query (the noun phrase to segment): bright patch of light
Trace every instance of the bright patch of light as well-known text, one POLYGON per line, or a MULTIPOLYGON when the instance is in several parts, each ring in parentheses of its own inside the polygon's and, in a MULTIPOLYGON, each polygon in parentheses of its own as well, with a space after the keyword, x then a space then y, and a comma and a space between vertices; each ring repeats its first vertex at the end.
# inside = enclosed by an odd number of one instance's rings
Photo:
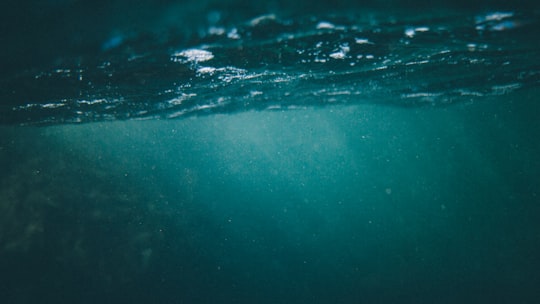
POLYGON ((318 23, 316 27, 318 29, 334 29, 335 27, 335 25, 329 22, 322 21, 318 23))
POLYGON ((181 59, 179 60, 179 58, 183 58, 185 61, 190 62, 197 63, 206 61, 210 60, 214 58, 214 56, 210 51, 198 49, 187 49, 173 54, 173 61, 182 61, 181 59))
POLYGON ((368 40, 369 39, 361 38, 355 38, 355 43, 360 44, 374 44, 368 40))
POLYGON ((201 67, 197 69, 197 73, 202 74, 213 74, 216 70, 216 68, 212 67, 201 67))
POLYGON ((428 27, 418 27, 414 28, 406 28, 404 33, 406 37, 413 38, 416 34, 417 33, 421 32, 425 32, 429 31, 429 29, 428 27))

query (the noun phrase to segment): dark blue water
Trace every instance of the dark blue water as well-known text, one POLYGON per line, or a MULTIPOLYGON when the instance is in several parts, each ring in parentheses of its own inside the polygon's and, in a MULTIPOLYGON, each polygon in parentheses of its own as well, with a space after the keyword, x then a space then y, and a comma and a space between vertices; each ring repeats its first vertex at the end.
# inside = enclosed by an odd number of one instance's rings
POLYGON ((238 1, 89 2, 65 0, 8 4, 10 13, 2 17, 5 65, 0 74, 0 302, 7 303, 539 303, 540 299, 540 174, 539 114, 540 74, 539 10, 535 3, 479 2, 375 2, 245 3, 238 1))

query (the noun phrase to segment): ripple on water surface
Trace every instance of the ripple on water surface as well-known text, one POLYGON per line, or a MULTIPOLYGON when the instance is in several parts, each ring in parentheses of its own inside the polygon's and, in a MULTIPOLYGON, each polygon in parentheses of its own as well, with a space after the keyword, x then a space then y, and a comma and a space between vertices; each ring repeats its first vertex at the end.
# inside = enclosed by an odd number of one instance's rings
POLYGON ((220 112, 227 113, 248 110, 280 109, 340 104, 377 103, 404 106, 442 106, 511 92, 538 85, 540 81, 540 65, 530 60, 540 56, 540 46, 529 34, 538 24, 536 15, 508 11, 495 11, 477 15, 452 13, 438 17, 374 15, 370 17, 345 15, 341 16, 281 18, 273 13, 235 24, 219 25, 219 18, 187 45, 178 45, 164 39, 117 39, 105 42, 101 52, 77 58, 67 58, 43 71, 25 71, 2 82, 13 90, 1 94, 5 104, 0 108, 3 123, 55 123, 126 119, 168 118, 220 112))

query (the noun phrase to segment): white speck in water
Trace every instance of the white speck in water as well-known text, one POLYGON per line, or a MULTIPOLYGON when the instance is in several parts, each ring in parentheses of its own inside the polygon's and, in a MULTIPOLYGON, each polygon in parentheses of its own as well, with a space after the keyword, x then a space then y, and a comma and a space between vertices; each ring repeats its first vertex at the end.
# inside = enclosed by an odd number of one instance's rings
POLYGON ((407 28, 405 31, 405 35, 410 38, 414 37, 415 33, 414 29, 412 28, 407 28))
POLYGON ((92 105, 97 104, 106 103, 106 100, 104 99, 96 99, 94 100, 78 100, 77 103, 80 104, 92 105))
POLYGON ((318 29, 334 29, 335 27, 335 25, 329 22, 323 21, 322 21, 318 23, 316 27, 318 29))
POLYGON ((197 73, 202 74, 213 74, 216 70, 216 68, 212 67, 201 67, 197 69, 197 73))
POLYGON ((52 109, 62 107, 66 105, 62 103, 49 103, 41 105, 42 108, 47 108, 51 109, 52 107, 52 109))
POLYGON ((374 44, 368 40, 369 39, 361 38, 355 38, 355 43, 360 44, 374 44))
POLYGON ((230 39, 236 39, 234 40, 240 39, 240 36, 237 29, 235 28, 231 29, 227 34, 227 37, 230 39))
POLYGON ((252 26, 256 26, 260 24, 268 21, 272 21, 276 19, 276 16, 273 14, 269 14, 267 15, 263 15, 255 18, 250 21, 249 24, 252 26))
POLYGON ((511 84, 493 86, 491 89, 492 89, 492 94, 495 95, 503 95, 511 92, 522 87, 522 84, 518 83, 509 83, 511 84))
POLYGON ((194 93, 193 93, 185 94, 187 93, 183 93, 177 97, 172 99, 168 101, 169 104, 174 105, 180 105, 185 101, 193 97, 198 96, 194 93))
POLYGON ((467 49, 470 51, 475 51, 477 46, 475 45, 477 44, 470 43, 468 44, 467 45, 467 49))
POLYGON ((189 49, 174 53, 172 56, 173 56, 172 60, 175 61, 184 61, 197 63, 206 61, 210 60, 214 58, 214 56, 210 51, 198 49, 189 49), (184 58, 184 60, 178 59, 180 58, 184 58))
POLYGON ((476 24, 491 21, 500 21, 504 19, 509 18, 514 16, 514 12, 492 12, 494 13, 489 13, 485 15, 478 16, 475 18, 476 24))
POLYGON ((225 28, 221 27, 215 27, 213 26, 208 29, 208 34, 213 35, 224 35, 226 31, 225 28))
POLYGON ((343 59, 347 56, 346 55, 350 50, 348 43, 343 43, 345 44, 340 45, 340 50, 330 54, 329 56, 334 59, 343 59))
POLYGON ((405 35, 410 38, 412 38, 417 34, 415 33, 421 32, 425 32, 429 31, 429 28, 427 27, 417 27, 415 28, 406 28, 405 31, 405 35))
POLYGON ((250 91, 250 97, 254 97, 258 95, 262 95, 264 93, 260 91, 250 91))
POLYGON ((340 51, 336 52, 335 52, 329 55, 331 58, 336 59, 344 59, 346 55, 345 54, 344 52, 340 51))

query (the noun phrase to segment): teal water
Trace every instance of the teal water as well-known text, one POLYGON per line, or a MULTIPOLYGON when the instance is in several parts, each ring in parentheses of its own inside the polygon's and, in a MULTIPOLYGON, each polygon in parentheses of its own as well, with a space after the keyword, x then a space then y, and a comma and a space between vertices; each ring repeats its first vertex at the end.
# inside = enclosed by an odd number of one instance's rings
POLYGON ((253 112, 164 121, 129 121, 31 128, 3 127, 0 159, 4 170, 1 186, 2 292, 5 303, 29 303, 45 299, 49 302, 259 303, 534 303, 539 299, 540 213, 538 202, 539 161, 537 89, 477 103, 440 108, 407 109, 377 105, 341 106, 318 109, 275 112, 253 112))
POLYGON ((476 1, 383 1, 290 2, 280 0, 252 3, 241 1, 126 1, 91 2, 66 0, 12 3, 0 19, 3 65, 0 74, 0 303, 474 303, 540 303, 540 156, 540 103, 540 45, 537 39, 540 11, 536 2, 476 1))

